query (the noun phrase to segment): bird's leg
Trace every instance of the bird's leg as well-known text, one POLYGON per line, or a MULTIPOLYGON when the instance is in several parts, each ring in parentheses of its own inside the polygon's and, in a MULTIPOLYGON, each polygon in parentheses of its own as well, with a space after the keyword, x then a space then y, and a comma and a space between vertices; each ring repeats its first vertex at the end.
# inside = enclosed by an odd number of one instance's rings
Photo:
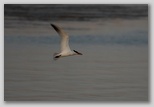
POLYGON ((58 58, 62 55, 57 55, 59 56, 55 56, 54 58, 58 58))
POLYGON ((54 60, 58 60, 56 59, 60 58, 61 55, 56 55, 58 56, 54 56, 54 60))

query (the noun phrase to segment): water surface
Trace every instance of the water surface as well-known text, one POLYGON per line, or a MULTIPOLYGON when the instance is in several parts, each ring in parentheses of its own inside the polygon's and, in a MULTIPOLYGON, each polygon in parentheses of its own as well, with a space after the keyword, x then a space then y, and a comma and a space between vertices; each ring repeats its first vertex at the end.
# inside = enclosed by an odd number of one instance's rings
POLYGON ((35 100, 42 101, 148 101, 149 97, 148 86, 149 88, 148 57, 148 9, 147 5, 23 5, 17 4, 19 5, 5 5, 4 32, 4 101, 31 101, 35 100), (59 45, 60 39, 58 35, 50 25, 50 23, 54 23, 62 27, 70 36, 71 49, 76 50, 84 54, 81 56, 74 56, 62 58, 56 61, 53 60, 53 55, 55 52, 59 52, 59 45), (86 11, 90 12, 85 14, 86 11), (54 17, 50 17, 54 15, 54 17))

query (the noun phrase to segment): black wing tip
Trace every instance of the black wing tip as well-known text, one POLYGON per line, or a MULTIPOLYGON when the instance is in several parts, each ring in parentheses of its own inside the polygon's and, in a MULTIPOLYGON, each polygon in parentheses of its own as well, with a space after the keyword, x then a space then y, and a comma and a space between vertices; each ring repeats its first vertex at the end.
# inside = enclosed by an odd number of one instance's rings
POLYGON ((56 25, 52 24, 50 24, 58 33, 60 31, 58 27, 56 25))
POLYGON ((55 25, 51 23, 52 24, 50 24, 53 28, 55 25))

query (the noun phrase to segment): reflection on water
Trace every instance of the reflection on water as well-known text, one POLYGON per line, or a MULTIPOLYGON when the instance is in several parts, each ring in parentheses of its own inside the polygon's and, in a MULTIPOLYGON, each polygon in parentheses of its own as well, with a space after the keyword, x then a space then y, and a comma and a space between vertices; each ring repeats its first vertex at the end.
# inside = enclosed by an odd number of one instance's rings
MULTIPOLYGON (((71 36, 70 41, 70 43, 87 44, 107 44, 114 45, 112 44, 131 45, 147 45, 148 43, 148 41, 147 32, 143 32, 143 33, 138 32, 136 33, 132 32, 132 34, 128 34, 119 36, 113 35, 105 35, 101 36, 97 35, 93 36, 89 35, 83 36, 84 35, 80 36, 71 36)), ((57 35, 53 36, 49 35, 51 36, 39 36, 35 37, 31 36, 5 36, 5 42, 10 43, 19 43, 17 44, 23 43, 28 44, 26 43, 35 44, 52 44, 59 43, 59 39, 60 39, 57 35)))
POLYGON ((4 32, 4 58, 4 80, 4 101, 21 100, 62 101, 148 101, 148 17, 148 9, 147 5, 5 5, 4 32), (55 23, 65 29, 65 31, 69 33, 71 48, 80 51, 84 56, 73 56, 60 59, 56 61, 53 61, 52 54, 59 51, 59 43, 60 41, 58 35, 50 25, 50 23, 55 23))

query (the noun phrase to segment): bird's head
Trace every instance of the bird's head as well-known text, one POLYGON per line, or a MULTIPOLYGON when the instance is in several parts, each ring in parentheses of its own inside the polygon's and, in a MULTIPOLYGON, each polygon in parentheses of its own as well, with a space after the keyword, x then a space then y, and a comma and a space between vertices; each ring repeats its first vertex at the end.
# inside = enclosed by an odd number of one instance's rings
POLYGON ((79 55, 83 55, 83 54, 75 50, 73 50, 75 54, 79 55))

